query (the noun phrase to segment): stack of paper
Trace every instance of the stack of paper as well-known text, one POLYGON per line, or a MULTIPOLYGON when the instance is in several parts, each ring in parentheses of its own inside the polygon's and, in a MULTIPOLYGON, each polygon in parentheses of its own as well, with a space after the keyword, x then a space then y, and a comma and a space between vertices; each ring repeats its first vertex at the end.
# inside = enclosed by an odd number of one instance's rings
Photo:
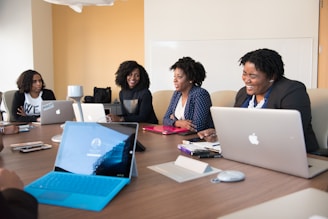
POLYGON ((206 158, 215 157, 222 157, 220 156, 215 156, 221 154, 221 148, 219 142, 187 142, 189 143, 184 142, 184 144, 178 144, 178 149, 185 153, 190 154, 188 155, 198 156, 201 158, 203 158, 208 157, 206 158))

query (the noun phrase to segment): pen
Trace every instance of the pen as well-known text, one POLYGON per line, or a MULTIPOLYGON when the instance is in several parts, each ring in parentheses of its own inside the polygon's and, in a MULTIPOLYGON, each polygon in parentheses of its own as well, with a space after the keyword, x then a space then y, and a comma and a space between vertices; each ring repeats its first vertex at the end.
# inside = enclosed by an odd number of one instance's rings
POLYGON ((192 152, 186 148, 181 145, 178 145, 178 149, 183 152, 189 154, 190 156, 192 152))
POLYGON ((209 148, 206 147, 207 150, 217 153, 220 153, 221 151, 217 149, 209 148))
POLYGON ((199 155, 198 158, 220 158, 223 156, 220 154, 201 154, 203 155, 199 155))

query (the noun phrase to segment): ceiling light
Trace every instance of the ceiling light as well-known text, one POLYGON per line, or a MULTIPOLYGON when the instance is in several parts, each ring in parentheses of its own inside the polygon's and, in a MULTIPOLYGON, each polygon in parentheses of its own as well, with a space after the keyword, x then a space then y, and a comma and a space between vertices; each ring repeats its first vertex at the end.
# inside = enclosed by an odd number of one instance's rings
POLYGON ((53 4, 66 5, 73 9, 75 11, 79 13, 83 12, 82 11, 83 6, 111 6, 113 5, 115 0, 43 0, 45 1, 53 4))

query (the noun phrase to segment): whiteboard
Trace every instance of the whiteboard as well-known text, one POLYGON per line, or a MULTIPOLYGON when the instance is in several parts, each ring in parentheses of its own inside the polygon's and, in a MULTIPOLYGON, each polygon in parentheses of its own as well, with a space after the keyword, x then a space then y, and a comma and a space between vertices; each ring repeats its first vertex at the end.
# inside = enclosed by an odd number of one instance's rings
POLYGON ((189 56, 204 65, 207 75, 202 87, 206 89, 211 93, 218 90, 237 90, 244 85, 241 79, 242 71, 242 66, 239 66, 239 59, 248 52, 260 48, 267 48, 275 50, 281 55, 285 66, 285 76, 291 79, 299 80, 305 84, 308 88, 312 87, 313 69, 313 43, 314 39, 310 37, 306 38, 289 38, 267 39, 236 39, 210 40, 170 41, 151 41, 146 62, 146 66, 151 82, 150 88, 152 92, 159 90, 174 89, 173 82, 173 73, 169 69, 178 59, 185 56, 189 56))

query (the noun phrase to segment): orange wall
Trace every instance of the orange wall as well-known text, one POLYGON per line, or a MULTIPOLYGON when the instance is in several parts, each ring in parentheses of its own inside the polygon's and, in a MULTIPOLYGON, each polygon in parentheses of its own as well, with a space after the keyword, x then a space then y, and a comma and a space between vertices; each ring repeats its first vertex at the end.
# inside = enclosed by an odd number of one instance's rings
POLYGON ((120 88, 115 85, 115 73, 120 63, 126 60, 135 60, 144 66, 144 5, 143 0, 134 0, 132 1, 115 1, 114 6, 99 7, 95 6, 84 7, 82 13, 76 13, 67 6, 53 5, 53 20, 54 76, 54 89, 57 99, 65 99, 67 94, 67 85, 77 84, 84 86, 84 95, 92 95, 94 86, 101 87, 111 86, 112 90, 112 99, 117 98, 120 88))
POLYGON ((319 33, 319 46, 321 47, 321 51, 319 52, 318 61, 318 87, 321 88, 328 88, 328 0, 323 0, 321 5, 320 12, 319 33))

